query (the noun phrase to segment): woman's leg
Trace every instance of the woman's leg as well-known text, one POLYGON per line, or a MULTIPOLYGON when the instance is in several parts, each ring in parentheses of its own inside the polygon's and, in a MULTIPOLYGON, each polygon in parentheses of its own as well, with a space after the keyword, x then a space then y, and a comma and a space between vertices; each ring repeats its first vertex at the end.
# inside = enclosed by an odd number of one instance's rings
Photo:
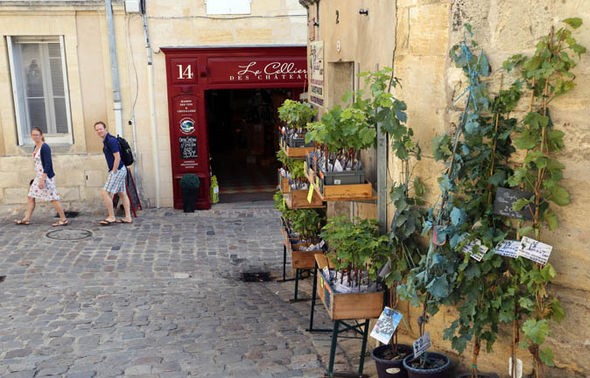
POLYGON ((31 197, 27 197, 27 205, 23 221, 30 221, 33 211, 34 211, 36 202, 35 203, 35 198, 31 197))
POLYGON ((59 201, 57 200, 50 201, 53 205, 60 218, 61 221, 64 222, 67 220, 63 209, 59 201))

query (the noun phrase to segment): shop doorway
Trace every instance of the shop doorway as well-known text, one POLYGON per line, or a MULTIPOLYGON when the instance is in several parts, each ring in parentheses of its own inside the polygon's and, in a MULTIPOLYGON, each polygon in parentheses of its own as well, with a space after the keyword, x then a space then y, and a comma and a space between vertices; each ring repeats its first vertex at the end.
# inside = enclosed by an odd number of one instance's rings
POLYGON ((277 185, 277 170, 279 166, 276 157, 278 146, 278 128, 279 122, 277 110, 284 100, 293 96, 293 89, 226 89, 222 90, 205 90, 205 104, 212 174, 217 176, 220 193, 220 202, 271 200, 277 185))

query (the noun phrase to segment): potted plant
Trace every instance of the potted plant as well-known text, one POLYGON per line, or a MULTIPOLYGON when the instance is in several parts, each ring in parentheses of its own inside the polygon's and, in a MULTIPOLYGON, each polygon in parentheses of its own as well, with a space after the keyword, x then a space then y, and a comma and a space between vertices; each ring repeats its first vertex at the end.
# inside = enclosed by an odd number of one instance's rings
POLYGON ((318 293, 332 319, 368 319, 378 317, 383 307, 383 286, 378 274, 386 261, 388 250, 388 236, 379 234, 379 228, 376 220, 362 219, 349 220, 343 217, 330 218, 319 234, 328 246, 328 253, 317 262, 321 272, 322 281, 319 286, 318 293))
POLYGON ((197 199, 199 194, 200 181, 197 175, 193 174, 186 174, 181 177, 180 181, 180 185, 182 194, 183 202, 183 208, 184 212, 194 212, 196 204, 197 199))
POLYGON ((285 151, 282 149, 277 152, 277 158, 283 167, 279 169, 280 185, 281 191, 283 192, 287 207, 292 209, 311 208, 320 208, 324 207, 323 202, 317 193, 314 191, 310 201, 308 200, 309 182, 306 176, 304 166, 304 161, 296 159, 290 158, 285 151))
MULTIPOLYGON (((528 58, 521 55, 512 56, 504 65, 509 70, 519 68, 522 80, 530 94, 529 110, 518 129, 514 145, 525 154, 522 164, 516 168, 509 180, 510 185, 532 193, 530 197, 519 199, 514 205, 514 210, 519 211, 528 206, 534 210, 530 221, 523 221, 517 231, 518 237, 531 236, 538 240, 544 227, 553 232, 558 226, 558 220, 552 206, 564 206, 570 203, 569 193, 560 183, 563 176, 564 167, 555 157, 564 148, 564 132, 555 128, 549 109, 549 105, 553 99, 568 92, 575 87, 575 75, 570 72, 577 64, 575 59, 585 52, 586 48, 578 44, 571 32, 583 24, 580 18, 571 18, 563 21, 569 26, 556 30, 552 28, 549 34, 541 39, 533 56, 528 58)), ((524 339, 522 346, 529 349, 534 361, 533 376, 538 378, 543 376, 544 366, 553 366, 553 354, 550 348, 543 345, 550 333, 550 325, 552 321, 560 321, 565 315, 557 297, 551 294, 547 287, 557 273, 550 263, 540 261, 534 262, 520 257, 512 261, 515 288, 517 288, 517 301, 515 305, 515 325, 520 324, 524 339)))
POLYGON ((317 115, 317 110, 308 103, 287 99, 283 103, 278 109, 278 115, 280 120, 284 122, 286 126, 281 129, 281 138, 282 144, 287 154, 291 157, 304 157, 306 153, 313 149, 306 145, 305 138, 307 124, 317 115))
MULTIPOLYGON (((508 260, 503 256, 495 253, 494 248, 509 235, 510 230, 501 214, 494 213, 494 195, 499 186, 505 185, 512 171, 508 161, 515 150, 510 137, 517 121, 508 115, 515 109, 520 97, 518 84, 514 83, 508 90, 502 90, 492 99, 488 94, 487 87, 479 82, 466 107, 466 118, 472 121, 470 128, 463 129, 462 136, 454 146, 449 138, 441 138, 434 155, 441 160, 452 160, 449 151, 456 151, 454 156, 464 162, 463 173, 457 179, 451 191, 455 208, 460 209, 457 213, 466 218, 459 230, 460 242, 456 244, 455 251, 463 259, 459 263, 459 272, 455 284, 457 317, 444 332, 444 338, 450 340, 453 349, 462 354, 470 343, 472 347, 470 372, 457 377, 497 377, 496 373, 481 373, 478 368, 478 358, 483 345, 490 353, 498 336, 500 324, 511 322, 514 298, 508 260)), ((485 54, 472 54, 475 43, 468 44, 465 40, 452 48, 450 56, 470 77, 487 76, 489 71, 485 54)))

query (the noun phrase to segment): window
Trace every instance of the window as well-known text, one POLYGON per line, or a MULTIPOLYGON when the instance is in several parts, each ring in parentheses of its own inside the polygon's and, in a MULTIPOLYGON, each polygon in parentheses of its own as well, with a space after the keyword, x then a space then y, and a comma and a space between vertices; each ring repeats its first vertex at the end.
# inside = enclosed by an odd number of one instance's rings
POLYGON ((206 11, 208 15, 223 15, 246 14, 251 14, 251 0, 206 0, 206 11))
POLYGON ((32 144, 30 137, 30 128, 37 127, 42 129, 48 141, 55 143, 72 143, 70 109, 65 61, 63 37, 8 37, 7 38, 9 54, 14 101, 17 125, 18 145, 32 144))

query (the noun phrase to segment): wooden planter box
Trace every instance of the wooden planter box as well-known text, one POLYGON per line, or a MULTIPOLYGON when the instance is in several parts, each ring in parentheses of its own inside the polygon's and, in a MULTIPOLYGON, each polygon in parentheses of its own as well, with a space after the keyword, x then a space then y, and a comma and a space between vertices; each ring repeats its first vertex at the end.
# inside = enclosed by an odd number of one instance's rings
POLYGON ((288 157, 294 159, 304 159, 308 153, 314 150, 315 149, 312 145, 312 147, 291 147, 286 144, 287 143, 282 143, 281 147, 288 157))
POLYGON ((328 258, 322 254, 316 254, 315 257, 319 270, 316 276, 317 284, 317 294, 324 305, 331 319, 336 320, 371 319, 379 317, 383 309, 384 299, 384 292, 354 293, 335 293, 327 281, 325 281, 321 272, 322 268, 328 265, 328 258))
POLYGON ((326 185, 323 178, 316 174, 314 170, 308 167, 308 180, 312 183, 314 183, 314 187, 323 201, 339 201, 362 200, 376 200, 376 196, 373 191, 372 184, 368 182, 360 184, 350 184, 330 185, 326 185))
POLYGON ((284 195, 287 207, 290 209, 317 208, 323 208, 324 206, 323 202, 319 194, 315 190, 313 193, 312 200, 310 203, 307 198, 309 190, 291 190, 284 195))
POLYGON ((315 254, 319 254, 323 255, 323 251, 302 251, 297 249, 298 245, 297 244, 293 246, 291 253, 291 264, 293 269, 313 269, 315 266, 315 254))

